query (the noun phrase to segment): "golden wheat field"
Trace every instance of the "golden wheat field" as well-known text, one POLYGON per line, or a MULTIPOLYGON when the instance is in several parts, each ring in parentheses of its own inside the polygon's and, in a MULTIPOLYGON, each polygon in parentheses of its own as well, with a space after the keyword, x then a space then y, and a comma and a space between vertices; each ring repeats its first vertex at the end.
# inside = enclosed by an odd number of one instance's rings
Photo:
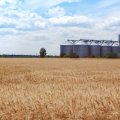
POLYGON ((0 59, 0 120, 120 120, 120 59, 54 59, 43 59, 0 59))

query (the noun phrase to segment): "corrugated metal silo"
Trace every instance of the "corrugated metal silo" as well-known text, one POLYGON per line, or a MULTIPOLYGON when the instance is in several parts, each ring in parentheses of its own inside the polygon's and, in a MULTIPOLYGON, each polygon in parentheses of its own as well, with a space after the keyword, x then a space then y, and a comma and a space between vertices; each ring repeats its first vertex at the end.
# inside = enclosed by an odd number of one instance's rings
POLYGON ((61 45, 60 48, 60 54, 63 55, 61 54, 66 54, 66 45, 61 45))
POLYGON ((80 51, 80 45, 74 45, 73 48, 73 53, 74 53, 79 56, 81 55, 79 55, 80 51))
POLYGON ((61 45, 60 48, 60 54, 70 55, 73 50, 73 46, 71 45, 61 45))
POLYGON ((80 49, 79 54, 80 57, 89 57, 90 55, 90 46, 88 45, 80 45, 80 49))
POLYGON ((73 51, 73 45, 66 45, 65 47, 66 51, 66 55, 70 55, 73 51))
POLYGON ((119 39, 118 37, 119 45, 120 47, 120 33, 119 35, 119 39))
POLYGON ((112 53, 120 54, 120 47, 118 46, 112 46, 112 53))
POLYGON ((90 56, 93 57, 100 57, 101 55, 101 46, 97 45, 91 45, 90 48, 90 56))
POLYGON ((110 53, 112 53, 112 46, 101 46, 101 54, 103 57, 110 53))

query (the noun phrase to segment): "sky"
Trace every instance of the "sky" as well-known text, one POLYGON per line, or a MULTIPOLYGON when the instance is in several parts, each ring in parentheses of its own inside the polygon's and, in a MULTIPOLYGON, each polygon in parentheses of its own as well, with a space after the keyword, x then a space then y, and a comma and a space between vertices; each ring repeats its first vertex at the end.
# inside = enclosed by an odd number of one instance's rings
POLYGON ((60 45, 65 43, 67 39, 78 39, 82 38, 87 39, 95 39, 118 40, 118 34, 120 34, 120 0, 0 0, 0 54, 25 54, 38 55, 41 47, 46 48, 47 54, 52 55, 59 55, 60 51, 60 45))

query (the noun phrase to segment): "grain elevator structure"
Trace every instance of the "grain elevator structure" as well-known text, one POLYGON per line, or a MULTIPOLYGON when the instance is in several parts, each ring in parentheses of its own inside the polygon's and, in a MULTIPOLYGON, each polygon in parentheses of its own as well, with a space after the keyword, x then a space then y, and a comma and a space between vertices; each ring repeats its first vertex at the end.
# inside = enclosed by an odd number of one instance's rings
POLYGON ((68 56, 72 54, 70 53, 73 53, 80 57, 103 57, 109 54, 113 54, 112 53, 117 55, 117 57, 120 57, 120 34, 119 37, 118 41, 106 40, 94 40, 88 39, 72 40, 67 40, 67 44, 61 45, 60 48, 60 54, 63 55, 68 56))

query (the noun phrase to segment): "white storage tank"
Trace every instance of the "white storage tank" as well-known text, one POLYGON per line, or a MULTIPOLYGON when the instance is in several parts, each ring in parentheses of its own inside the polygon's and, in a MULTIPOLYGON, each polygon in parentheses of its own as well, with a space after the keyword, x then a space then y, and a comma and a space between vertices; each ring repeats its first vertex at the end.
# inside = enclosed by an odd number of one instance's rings
POLYGON ((90 48, 90 56, 93 57, 100 57, 101 55, 101 46, 97 45, 91 45, 90 48))

